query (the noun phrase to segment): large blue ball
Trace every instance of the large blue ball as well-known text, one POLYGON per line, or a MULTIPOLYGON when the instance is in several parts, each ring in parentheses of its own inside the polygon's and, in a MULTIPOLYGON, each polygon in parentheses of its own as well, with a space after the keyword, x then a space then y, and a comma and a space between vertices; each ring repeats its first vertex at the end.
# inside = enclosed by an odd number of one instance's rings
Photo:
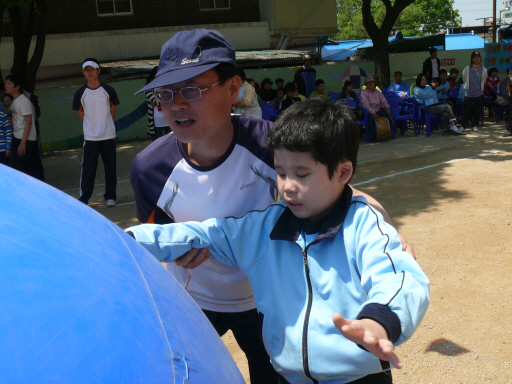
POLYGON ((155 259, 111 221, 66 194, 21 173, 0 164, 0 383, 202 383, 245 383, 230 355, 210 323, 189 296, 155 259))

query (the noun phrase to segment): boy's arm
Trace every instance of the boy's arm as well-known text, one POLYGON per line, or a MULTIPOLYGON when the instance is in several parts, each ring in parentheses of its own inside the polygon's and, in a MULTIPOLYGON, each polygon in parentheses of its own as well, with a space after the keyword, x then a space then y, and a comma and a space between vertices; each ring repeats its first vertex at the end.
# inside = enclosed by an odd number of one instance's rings
POLYGON ((353 192, 353 196, 362 196, 366 198, 367 202, 379 212, 383 217, 385 221, 396 229, 401 242, 403 250, 408 253, 416 260, 415 254, 412 245, 408 243, 406 239, 402 236, 394 224, 392 220, 385 209, 379 202, 369 195, 351 186, 353 192))
POLYGON ((84 112, 82 108, 81 111, 80 109, 77 113, 79 118, 83 123, 84 119, 84 112))
POLYGON ((110 110, 111 116, 112 114, 112 119, 115 120, 116 112, 117 107, 115 105, 111 104, 110 110))
POLYGON ((18 155, 20 156, 24 156, 26 148, 26 142, 30 133, 32 126, 32 114, 24 116, 23 116, 25 120, 25 127, 23 135, 21 142, 18 147, 18 155))
POLYGON ((348 230, 353 232, 346 235, 354 241, 347 241, 347 248, 354 255, 361 278, 361 285, 367 293, 367 302, 361 306, 357 319, 369 318, 378 322, 385 327, 390 340, 399 344, 409 339, 422 320, 429 305, 429 282, 426 276, 417 263, 407 254, 403 250, 396 232, 393 227, 384 222, 383 217, 363 199, 359 198, 353 201, 355 212, 348 230))

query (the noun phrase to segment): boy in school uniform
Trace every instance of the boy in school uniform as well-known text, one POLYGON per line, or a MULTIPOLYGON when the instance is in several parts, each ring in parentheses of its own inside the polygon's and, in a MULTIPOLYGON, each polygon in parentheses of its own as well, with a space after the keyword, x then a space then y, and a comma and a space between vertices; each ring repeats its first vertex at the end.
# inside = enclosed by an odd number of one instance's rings
POLYGON ((280 118, 267 135, 267 149, 273 152, 278 190, 283 200, 262 210, 251 211, 241 218, 210 219, 204 222, 189 222, 164 225, 146 224, 129 228, 127 232, 159 260, 171 262, 192 249, 207 247, 215 259, 242 269, 248 277, 255 297, 265 346, 282 383, 391 383, 390 364, 397 368, 403 367, 393 348, 410 338, 424 316, 429 303, 429 281, 419 266, 402 248, 398 234, 368 202, 363 196, 354 196, 348 184, 356 168, 359 136, 355 118, 348 107, 316 98, 305 102, 293 104, 280 118))
POLYGON ((80 184, 80 201, 87 204, 92 195, 99 155, 101 155, 104 166, 106 190, 104 197, 107 207, 115 207, 117 181, 116 166, 116 134, 114 122, 117 107, 120 103, 115 90, 110 86, 99 81, 100 66, 97 60, 93 58, 87 58, 82 65, 82 72, 88 83, 75 92, 72 109, 77 111, 78 116, 83 123, 84 137, 82 165, 80 184))

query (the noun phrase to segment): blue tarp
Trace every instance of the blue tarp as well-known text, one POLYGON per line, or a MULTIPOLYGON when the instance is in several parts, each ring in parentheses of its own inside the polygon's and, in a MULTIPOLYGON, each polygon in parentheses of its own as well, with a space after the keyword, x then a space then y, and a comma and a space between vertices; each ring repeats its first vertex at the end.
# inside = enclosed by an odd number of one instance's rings
MULTIPOLYGON (((364 39, 360 40, 340 41, 337 45, 323 46, 321 54, 323 60, 338 61, 344 61, 348 58, 357 54, 357 49, 374 46, 371 39, 364 39)), ((445 35, 446 50, 478 49, 483 49, 485 40, 477 35, 473 35, 470 33, 461 34, 445 35)), ((411 37, 407 37, 404 39, 413 38, 411 37)), ((390 41, 395 38, 393 36, 390 41)))

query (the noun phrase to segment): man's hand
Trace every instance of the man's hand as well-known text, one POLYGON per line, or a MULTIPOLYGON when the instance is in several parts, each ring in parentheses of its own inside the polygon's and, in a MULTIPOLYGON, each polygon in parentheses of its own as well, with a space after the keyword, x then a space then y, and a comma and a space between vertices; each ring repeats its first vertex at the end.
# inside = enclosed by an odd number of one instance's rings
POLYGON ((380 118, 379 117, 377 113, 373 113, 373 117, 376 119, 380 118))
POLYGON ((387 114, 391 114, 390 110, 391 109, 387 108, 386 109, 387 114))
POLYGON ((382 360, 388 361, 396 368, 401 369, 403 366, 398 357, 394 352, 394 345, 387 337, 387 333, 383 326, 373 320, 369 319, 353 320, 355 319, 346 319, 336 312, 333 316, 333 321, 335 325, 340 331, 343 336, 349 340, 363 347, 375 356, 382 360))
POLYGON ((182 267, 186 269, 193 269, 197 267, 210 258, 211 254, 207 248, 200 249, 200 250, 196 248, 192 248, 192 249, 180 257, 174 260, 175 264, 182 267))
POLYGON ((404 93, 400 96, 403 98, 407 98, 407 93, 404 93))
POLYGON ((26 148, 26 144, 23 140, 18 147, 18 156, 23 156, 25 154, 26 148))

